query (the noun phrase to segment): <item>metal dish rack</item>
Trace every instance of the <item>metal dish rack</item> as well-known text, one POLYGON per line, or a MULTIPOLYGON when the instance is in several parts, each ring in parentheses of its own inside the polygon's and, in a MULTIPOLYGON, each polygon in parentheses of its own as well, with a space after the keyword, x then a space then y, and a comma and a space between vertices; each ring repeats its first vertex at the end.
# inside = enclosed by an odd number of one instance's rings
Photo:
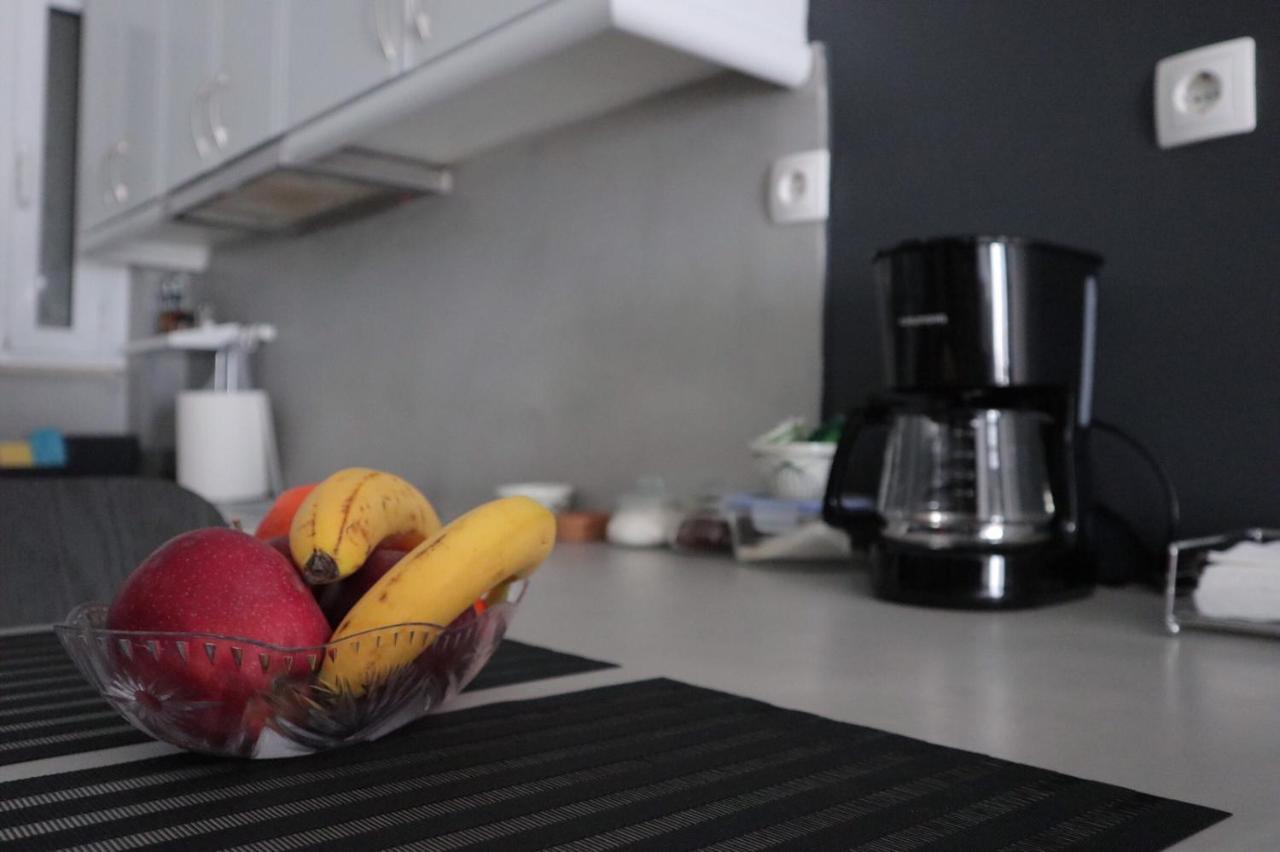
POLYGON ((1170 633, 1177 634, 1184 628, 1208 629, 1274 637, 1280 637, 1280 619, 1267 621, 1216 617, 1203 614, 1197 608, 1194 593, 1211 552, 1225 550, 1239 543, 1247 541, 1263 543, 1280 539, 1280 529, 1251 528, 1242 531, 1215 536, 1175 542, 1169 546, 1166 591, 1165 625, 1170 633))

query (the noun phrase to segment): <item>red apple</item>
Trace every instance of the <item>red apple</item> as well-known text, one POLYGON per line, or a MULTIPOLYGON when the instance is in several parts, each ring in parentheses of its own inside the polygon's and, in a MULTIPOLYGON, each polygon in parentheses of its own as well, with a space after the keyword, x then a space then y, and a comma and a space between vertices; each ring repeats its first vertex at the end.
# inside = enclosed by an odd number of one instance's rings
POLYGON ((339 582, 312 587, 321 608, 333 629, 337 626, 360 598, 405 555, 406 551, 398 549, 379 547, 373 551, 358 571, 339 582))
MULTIPOLYGON (((295 567, 273 547, 245 533, 227 528, 211 528, 179 535, 153 552, 126 580, 109 609, 106 626, 109 630, 212 634, 291 648, 310 647, 326 643, 330 632, 327 621, 295 567)), ((242 736, 250 745, 256 738, 265 711, 250 699, 269 690, 276 678, 308 678, 311 671, 303 653, 286 661, 285 655, 263 651, 249 642, 195 637, 157 637, 150 648, 145 637, 137 637, 126 651, 121 648, 116 658, 143 713, 157 714, 156 728, 174 724, 198 742, 220 748, 242 736)))

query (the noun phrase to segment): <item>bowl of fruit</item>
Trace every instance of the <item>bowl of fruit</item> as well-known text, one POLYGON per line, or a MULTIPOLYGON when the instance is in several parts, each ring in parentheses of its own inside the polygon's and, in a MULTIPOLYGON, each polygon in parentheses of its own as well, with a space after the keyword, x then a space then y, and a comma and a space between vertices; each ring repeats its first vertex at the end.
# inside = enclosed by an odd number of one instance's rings
POLYGON ((154 738, 190 750, 229 756, 263 758, 305 754, 378 738, 448 702, 476 676, 499 645, 532 574, 554 546, 555 517, 537 502, 519 496, 487 502, 443 526, 429 502, 408 482, 385 472, 354 468, 338 472, 320 484, 286 492, 253 535, 227 527, 186 532, 161 546, 130 574, 111 602, 78 605, 54 630, 82 673, 126 720, 154 738))

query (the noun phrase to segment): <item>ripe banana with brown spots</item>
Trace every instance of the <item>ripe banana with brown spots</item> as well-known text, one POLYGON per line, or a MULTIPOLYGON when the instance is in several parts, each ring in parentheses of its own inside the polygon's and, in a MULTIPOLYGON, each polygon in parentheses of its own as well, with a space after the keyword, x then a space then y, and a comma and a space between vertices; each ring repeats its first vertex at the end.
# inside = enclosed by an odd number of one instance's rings
POLYGON ((366 468, 348 468, 332 474, 310 492, 293 517, 289 535, 289 548, 307 583, 323 584, 337 581, 354 573, 382 541, 393 537, 400 548, 409 549, 425 540, 441 528, 440 520, 431 504, 413 485, 395 475, 366 468))
MULTIPOLYGON (((542 505, 524 496, 490 501, 457 518, 405 556, 359 599, 329 640, 333 643, 367 630, 408 623, 449 624, 488 591, 504 582, 529 576, 547 558, 555 543, 556 524, 554 515, 542 505)), ((361 695, 369 685, 416 658, 439 634, 430 630, 424 642, 352 641, 338 646, 335 654, 325 656, 319 678, 328 688, 361 695)))

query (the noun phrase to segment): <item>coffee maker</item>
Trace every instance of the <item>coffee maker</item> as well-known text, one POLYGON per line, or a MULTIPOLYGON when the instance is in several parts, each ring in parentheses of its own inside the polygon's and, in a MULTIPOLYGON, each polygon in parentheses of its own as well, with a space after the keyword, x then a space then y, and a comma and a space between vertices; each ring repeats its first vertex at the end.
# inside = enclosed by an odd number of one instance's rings
POLYGON ((950 607, 1001 608, 1032 606, 1087 594, 1095 582, 1088 525, 1089 491, 1086 464, 1090 430, 1099 255, 1033 240, 996 236, 966 236, 906 242, 875 254, 874 263, 887 390, 850 414, 835 455, 824 503, 824 518, 870 548, 873 591, 881 597, 902 602, 950 607), (877 432, 884 439, 875 509, 852 509, 847 498, 857 451, 877 432))

